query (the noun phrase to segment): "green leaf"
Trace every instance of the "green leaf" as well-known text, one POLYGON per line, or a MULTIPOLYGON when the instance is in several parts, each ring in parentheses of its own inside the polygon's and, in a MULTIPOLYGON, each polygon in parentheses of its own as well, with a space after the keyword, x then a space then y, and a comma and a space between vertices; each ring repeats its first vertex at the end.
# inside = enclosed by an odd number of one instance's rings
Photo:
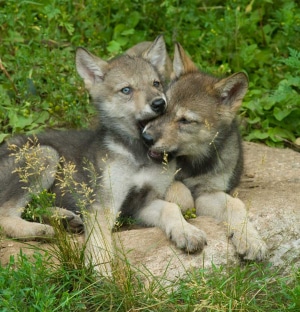
POLYGON ((140 20, 141 16, 141 14, 139 12, 135 11, 133 12, 129 15, 129 16, 127 20, 127 25, 133 29, 136 27, 140 20))
POLYGON ((61 13, 60 9, 57 9, 59 8, 52 6, 54 5, 48 5, 46 6, 45 6, 44 10, 44 14, 46 15, 50 22, 53 18, 54 18, 58 17, 61 13))
POLYGON ((33 121, 37 124, 43 124, 48 120, 50 116, 48 112, 46 111, 42 111, 38 116, 38 118, 33 121))
POLYGON ((0 134, 0 143, 2 143, 5 139, 6 138, 10 135, 9 134, 1 133, 0 134))
POLYGON ((247 122, 249 124, 255 124, 261 121, 261 118, 257 116, 253 119, 249 118, 248 117, 247 122))
POLYGON ((125 24, 117 24, 114 29, 114 39, 115 39, 122 34, 123 31, 126 31, 126 27, 125 24))
POLYGON ((120 34, 124 36, 135 34, 133 33, 135 32, 134 29, 127 29, 129 30, 125 30, 120 34))
POLYGON ((107 47, 107 49, 110 53, 114 54, 119 52, 121 50, 121 46, 120 43, 114 40, 113 40, 111 41, 110 41, 107 47))
POLYGON ((70 36, 74 33, 74 29, 75 30, 73 25, 70 23, 68 23, 64 22, 63 26, 65 27, 67 31, 70 36))
POLYGON ((256 140, 263 140, 268 138, 269 136, 269 134, 265 132, 262 132, 265 130, 260 130, 256 129, 256 130, 251 131, 251 133, 244 138, 247 138, 245 139, 249 141, 256 140))
POLYGON ((288 130, 278 127, 273 127, 275 128, 270 128, 268 131, 268 133, 273 142, 280 142, 284 140, 282 139, 287 139, 293 142, 296 139, 292 132, 288 130))
POLYGON ((34 121, 31 115, 27 117, 22 116, 17 113, 16 111, 12 110, 11 109, 8 115, 9 115, 9 125, 16 131, 24 130, 27 126, 32 125, 33 121, 34 121))
POLYGON ((273 114, 275 118, 279 121, 281 121, 285 118, 292 113, 293 110, 289 109, 282 109, 278 107, 275 107, 273 111, 273 114))

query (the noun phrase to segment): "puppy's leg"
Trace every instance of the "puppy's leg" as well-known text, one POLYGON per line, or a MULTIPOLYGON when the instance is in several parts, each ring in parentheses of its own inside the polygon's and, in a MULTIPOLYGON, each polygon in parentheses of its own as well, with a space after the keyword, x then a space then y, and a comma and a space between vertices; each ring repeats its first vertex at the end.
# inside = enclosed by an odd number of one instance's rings
POLYGON ((195 207, 194 200, 190 190, 181 182, 179 181, 174 181, 170 186, 167 191, 165 197, 166 201, 174 203, 178 205, 183 213, 187 211, 187 210, 195 207))
POLYGON ((6 235, 13 238, 24 239, 43 238, 48 238, 54 236, 54 231, 51 226, 37 223, 29 222, 21 218, 22 211, 29 201, 31 194, 37 194, 44 189, 48 189, 53 183, 55 178, 55 174, 59 160, 58 153, 52 148, 45 146, 39 146, 31 149, 16 162, 16 156, 10 156, 1 160, 1 168, 4 168, 0 172, 0 226, 6 235), (15 172, 16 168, 27 175, 22 177, 23 181, 21 183, 19 173, 15 172), (28 163, 31 159, 33 163, 28 163))
POLYGON ((85 254, 87 264, 91 263, 97 271, 101 274, 106 276, 111 275, 113 255, 112 229, 114 224, 115 218, 110 210, 102 208, 101 205, 94 204, 89 211, 84 212, 85 235, 86 241, 86 250, 85 254))
POLYGON ((228 234, 236 248, 238 254, 245 259, 252 260, 263 260, 266 255, 267 247, 257 231, 248 219, 246 207, 242 201, 223 192, 216 192, 214 193, 206 193, 199 196, 196 200, 196 205, 197 215, 204 215, 213 217, 222 221, 228 226, 228 234))
POLYGON ((17 239, 22 240, 30 240, 34 239, 36 240, 41 239, 43 240, 52 238, 54 236, 54 232, 53 228, 49 225, 42 224, 30 222, 24 220, 20 217, 12 217, 0 216, 0 230, 4 232, 8 237, 17 239))
POLYGON ((175 244, 178 248, 183 249, 188 252, 192 252, 201 251, 206 243, 206 236, 204 232, 192 225, 187 222, 183 217, 179 207, 176 204, 157 199, 153 201, 147 206, 143 208, 137 213, 136 217, 145 224, 149 226, 155 226, 160 228, 166 233, 167 237, 171 239, 175 244))

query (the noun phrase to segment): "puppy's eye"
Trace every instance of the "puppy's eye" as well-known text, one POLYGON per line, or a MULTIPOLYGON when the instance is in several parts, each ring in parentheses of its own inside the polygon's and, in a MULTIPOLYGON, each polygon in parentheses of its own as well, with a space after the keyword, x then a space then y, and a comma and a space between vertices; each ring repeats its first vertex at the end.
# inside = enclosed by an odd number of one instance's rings
POLYGON ((120 90, 123 94, 128 95, 132 93, 132 88, 130 87, 125 87, 120 90))
POLYGON ((153 81, 153 86, 157 88, 160 86, 160 82, 156 80, 153 81))
POLYGON ((190 124, 192 121, 189 120, 184 117, 181 118, 177 121, 181 124, 190 124))

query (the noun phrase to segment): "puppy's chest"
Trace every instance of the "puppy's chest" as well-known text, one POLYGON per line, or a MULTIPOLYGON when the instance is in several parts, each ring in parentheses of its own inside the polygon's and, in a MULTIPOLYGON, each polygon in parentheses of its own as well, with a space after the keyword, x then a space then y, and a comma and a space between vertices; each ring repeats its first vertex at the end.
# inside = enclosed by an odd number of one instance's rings
POLYGON ((128 197, 128 194, 132 194, 133 189, 135 193, 146 189, 150 192, 153 192, 154 196, 159 198, 163 198, 166 190, 172 182, 176 170, 175 163, 164 165, 155 163, 145 157, 143 162, 140 157, 136 158, 131 154, 123 154, 114 154, 113 159, 107 159, 107 162, 101 164, 102 170, 102 188, 100 191, 105 197, 110 206, 113 206, 116 213, 120 210, 123 204, 128 197))

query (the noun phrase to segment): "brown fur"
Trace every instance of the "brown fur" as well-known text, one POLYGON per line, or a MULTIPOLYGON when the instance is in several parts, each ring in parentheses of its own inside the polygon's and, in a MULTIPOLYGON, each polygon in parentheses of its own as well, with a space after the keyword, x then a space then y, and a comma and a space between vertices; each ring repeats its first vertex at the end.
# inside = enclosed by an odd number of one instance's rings
POLYGON ((266 254, 266 245, 248 219, 245 205, 237 198, 230 195, 231 191, 238 185, 242 171, 243 159, 241 141, 235 117, 248 87, 248 79, 244 73, 234 74, 227 78, 219 79, 199 71, 178 43, 175 48, 174 63, 174 71, 176 78, 171 82, 167 92, 167 97, 169 105, 165 114, 150 122, 145 128, 143 134, 145 142, 149 145, 148 155, 152 158, 160 161, 164 153, 168 153, 169 159, 176 158, 178 171, 176 178, 178 182, 169 189, 166 199, 177 203, 184 209, 190 208, 190 202, 194 203, 198 215, 209 215, 221 220, 228 226, 228 233, 237 249, 237 253, 246 259, 263 259, 266 254), (183 183, 179 188, 178 183, 183 183), (189 190, 184 190, 185 186, 189 190))

